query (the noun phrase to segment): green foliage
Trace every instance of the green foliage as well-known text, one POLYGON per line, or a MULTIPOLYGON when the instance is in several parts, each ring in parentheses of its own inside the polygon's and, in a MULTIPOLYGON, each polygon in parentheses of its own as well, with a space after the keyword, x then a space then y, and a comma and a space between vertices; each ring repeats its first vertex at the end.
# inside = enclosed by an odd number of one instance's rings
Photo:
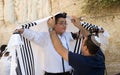
POLYGON ((98 6, 104 8, 102 7, 107 7, 120 6, 120 0, 86 0, 88 5, 98 6))
POLYGON ((100 11, 104 9, 108 9, 106 10, 114 8, 112 9, 116 8, 119 8, 120 6, 120 0, 83 0, 87 2, 84 3, 86 3, 84 7, 86 9, 84 10, 90 11, 91 9, 95 11, 96 9, 98 13, 98 9, 100 11))

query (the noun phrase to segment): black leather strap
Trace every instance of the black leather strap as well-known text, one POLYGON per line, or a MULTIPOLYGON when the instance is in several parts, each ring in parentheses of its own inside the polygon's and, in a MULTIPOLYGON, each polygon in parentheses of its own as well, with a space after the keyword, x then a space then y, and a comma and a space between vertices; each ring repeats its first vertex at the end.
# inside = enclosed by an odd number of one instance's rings
POLYGON ((63 73, 65 73, 65 68, 64 63, 64 59, 62 57, 62 61, 63 73))

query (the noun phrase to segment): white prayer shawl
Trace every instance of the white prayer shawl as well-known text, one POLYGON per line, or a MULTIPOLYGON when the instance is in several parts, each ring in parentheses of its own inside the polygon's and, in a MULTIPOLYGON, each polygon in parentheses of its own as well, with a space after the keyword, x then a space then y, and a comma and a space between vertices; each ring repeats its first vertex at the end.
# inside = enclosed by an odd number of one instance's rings
MULTIPOLYGON (((10 39, 11 40, 12 38, 12 40, 11 44, 9 40, 8 47, 8 52, 9 50, 12 57, 11 62, 11 69, 10 73, 11 71, 10 75, 44 75, 44 56, 43 54, 45 53, 41 53, 44 51, 40 51, 43 49, 31 41, 29 41, 25 38, 22 36, 18 37, 20 36, 18 36, 19 34, 13 34, 10 39), (15 37, 13 37, 13 35, 17 36, 15 37), (15 39, 16 38, 18 39, 15 39)), ((24 28, 31 29, 35 31, 44 32, 48 32, 47 21, 51 16, 47 17, 43 19, 28 23, 24 24, 19 26, 18 28, 24 28)), ((65 31, 70 32, 77 32, 78 30, 75 26, 74 28, 74 24, 73 26, 70 20, 70 18, 67 18, 67 24, 68 22, 67 30, 65 31)), ((72 46, 71 48, 73 49, 74 48, 74 44, 73 43, 71 44, 72 46)))
MULTIPOLYGON (((10 51, 10 55, 12 56, 11 63, 11 69, 10 73, 11 71, 10 75, 43 75, 44 73, 44 56, 43 54, 45 53, 41 53, 44 51, 39 51, 43 49, 31 41, 29 41, 25 38, 24 37, 19 35, 20 34, 13 34, 10 39, 8 45, 8 51, 10 51), (17 67, 17 72, 16 70, 17 67)), ((17 30, 19 28, 24 28, 31 29, 35 31, 44 32, 48 32, 47 21, 51 16, 47 17, 43 19, 28 23, 21 25, 18 27, 17 26, 17 30)), ((76 31, 74 32, 78 31, 78 29, 72 25, 70 24, 72 24, 70 20, 71 19, 67 19, 69 25, 67 30, 65 30, 69 32, 74 31, 72 32, 76 31)))
POLYGON ((10 75, 10 66, 11 68, 10 61, 10 56, 5 56, 3 55, 0 60, 0 75, 10 75))

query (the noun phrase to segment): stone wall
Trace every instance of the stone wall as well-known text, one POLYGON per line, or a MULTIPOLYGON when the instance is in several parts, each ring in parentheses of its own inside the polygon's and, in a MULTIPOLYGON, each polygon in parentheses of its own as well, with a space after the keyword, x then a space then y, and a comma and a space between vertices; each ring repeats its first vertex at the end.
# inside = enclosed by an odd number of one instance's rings
MULTIPOLYGON (((120 23, 120 13, 119 9, 113 9, 115 10, 109 9, 103 14, 98 13, 100 14, 95 13, 91 15, 90 14, 86 14, 82 12, 82 8, 85 3, 84 0, 0 0, 0 45, 3 44, 7 44, 10 36, 16 27, 21 24, 35 20, 51 15, 57 12, 59 12, 63 11, 68 13, 68 15, 70 15, 83 16, 87 22, 89 22, 103 27, 109 32, 110 36, 109 41, 109 45, 105 52, 106 58, 106 63, 107 67, 108 75, 115 75, 115 74, 120 72, 120 59, 119 61, 120 55, 120 34, 119 36, 120 30, 119 31, 120 23)), ((94 11, 93 9, 92 11, 94 11)))

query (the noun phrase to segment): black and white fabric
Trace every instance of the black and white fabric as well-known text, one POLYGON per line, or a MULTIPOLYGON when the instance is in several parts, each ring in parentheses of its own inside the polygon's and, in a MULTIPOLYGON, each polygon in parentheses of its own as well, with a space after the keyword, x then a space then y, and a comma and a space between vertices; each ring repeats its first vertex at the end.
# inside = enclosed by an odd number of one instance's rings
MULTIPOLYGON (((13 36, 12 34, 8 44, 7 50, 9 51, 12 58, 11 57, 11 62, 10 75, 44 75, 44 56, 43 54, 45 53, 41 53, 44 51, 40 51, 40 50, 44 49, 40 47, 33 42, 31 41, 27 41, 29 40, 19 34, 13 34, 13 36)), ((17 27, 16 29, 21 28, 31 29, 32 30, 42 32, 48 32, 47 21, 51 16, 38 20, 28 23, 23 24, 17 27)), ((75 25, 72 25, 71 21, 68 17, 67 19, 67 23, 70 25, 67 26, 67 30, 65 31, 70 32, 76 32, 79 30, 75 27, 73 26, 75 25)), ((74 49, 74 41, 71 45, 71 48, 74 49)), ((79 52, 81 51, 76 51, 79 52)))
MULTIPOLYGON (((34 65, 35 63, 34 63, 34 56, 33 56, 33 52, 30 41, 27 40, 27 39, 21 36, 21 38, 23 42, 25 44, 20 47, 21 55, 22 56, 22 60, 23 62, 22 62, 24 67, 25 75, 35 75, 35 66, 34 65)), ((36 22, 27 23, 28 24, 22 25, 23 30, 24 28, 29 29, 31 26, 34 26, 38 24, 36 22)), ((21 70, 21 69, 18 69, 18 70, 21 70)), ((19 64, 19 61, 18 64, 19 64)), ((17 71, 20 72, 20 71, 17 71)), ((18 75, 19 73, 17 75, 18 75)), ((23 68, 22 68, 23 69, 23 68)))
POLYGON ((83 27, 87 30, 90 31, 91 34, 98 34, 100 32, 104 32, 103 28, 93 24, 85 22, 80 22, 83 27))
MULTIPOLYGON (((38 52, 43 48, 40 48, 35 44, 31 41, 30 41, 24 37, 19 34, 13 34, 10 39, 8 44, 8 48, 7 46, 9 52, 10 52, 11 57, 12 55, 11 64, 10 75, 43 75, 44 73, 43 69, 44 65, 43 61, 44 59, 44 57, 41 52, 38 52)), ((38 30, 41 31, 45 31, 47 26, 46 23, 47 25, 47 21, 49 17, 46 18, 32 22, 24 24, 21 25, 17 27, 17 29, 20 28, 30 29, 38 31, 38 30), (44 29, 39 29, 39 28, 43 28, 44 29), (41 26, 46 25, 43 27, 41 26)))
MULTIPOLYGON (((9 52, 10 52, 11 57, 12 55, 11 64, 10 75, 44 75, 44 56, 43 54, 45 53, 41 53, 44 51, 40 51, 40 50, 44 49, 40 47, 34 43, 35 42, 30 41, 24 37, 19 34, 13 34, 13 36, 12 34, 8 44, 8 48, 7 46, 9 52)), ((17 27, 16 29, 21 28, 30 29, 35 31, 44 32, 48 32, 47 21, 51 16, 38 20, 28 23, 23 24, 17 27)), ((78 29, 72 25, 70 24, 72 24, 70 20, 71 19, 67 19, 67 21, 69 25, 70 26, 68 26, 66 31, 68 32, 72 32, 70 31, 74 32, 78 31, 78 29)))
POLYGON ((99 26, 89 23, 81 21, 82 22, 80 22, 83 27, 87 30, 90 31, 91 34, 97 36, 99 38, 96 39, 101 45, 102 50, 105 51, 105 50, 108 46, 109 42, 109 40, 108 40, 110 35, 109 34, 105 29, 99 26))
MULTIPOLYGON (((102 27, 89 23, 81 21, 82 22, 80 22, 83 27, 91 33, 91 35, 93 35, 97 37, 98 38, 95 38, 97 42, 101 44, 101 47, 104 51, 106 49, 109 42, 108 43, 108 39, 109 35, 108 32, 103 29, 102 27)), ((81 39, 77 39, 76 42, 74 49, 74 53, 76 53, 80 54, 81 52, 82 39, 83 41, 82 37, 81 39)), ((79 32, 80 32, 80 31, 79 30, 79 32)), ((79 36, 78 35, 78 37, 79 37, 79 36)))
MULTIPOLYGON (((75 45, 74 49, 74 53, 81 54, 81 52, 82 40, 84 39, 80 38, 82 39, 77 39, 75 45)), ((77 37, 81 36, 80 35, 80 31, 79 30, 79 35, 77 37)))

